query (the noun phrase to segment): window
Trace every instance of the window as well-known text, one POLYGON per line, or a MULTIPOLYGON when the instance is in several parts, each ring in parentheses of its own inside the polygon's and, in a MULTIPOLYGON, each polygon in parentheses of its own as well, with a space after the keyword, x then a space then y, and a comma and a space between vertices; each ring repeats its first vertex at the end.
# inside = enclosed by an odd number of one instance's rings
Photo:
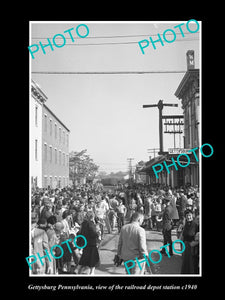
POLYGON ((67 135, 67 146, 69 146, 69 137, 67 133, 66 137, 67 135))
POLYGON ((52 189, 52 176, 49 177, 50 180, 49 184, 52 189))
POLYGON ((57 124, 55 122, 55 139, 57 139, 57 124))
POLYGON ((55 164, 57 164, 57 149, 55 147, 55 164))
POLYGON ((38 141, 39 140, 35 139, 35 159, 37 162, 38 158, 38 150, 37 149, 38 145, 38 141))
POLYGON ((47 132, 47 116, 45 113, 44 118, 44 131, 47 132))
POLYGON ((65 166, 65 153, 63 153, 63 166, 65 166))
POLYGON ((59 127, 59 143, 61 143, 61 127, 59 127))
POLYGON ((189 130, 187 131, 189 131, 188 136, 188 144, 191 149, 192 145, 192 141, 191 139, 192 135, 191 120, 191 101, 189 101, 188 106, 188 115, 189 113, 188 126, 189 130))
POLYGON ((50 119, 49 121, 50 133, 50 137, 52 134, 52 119, 50 119))
POLYGON ((52 162, 52 146, 49 146, 49 160, 51 164, 52 162))
POLYGON ((65 144, 65 131, 63 131, 63 144, 65 144))
POLYGON ((47 145, 45 142, 44 147, 44 161, 47 161, 47 145))
POLYGON ((44 176, 44 188, 47 188, 48 186, 48 180, 47 176, 44 176))
POLYGON ((35 109, 35 126, 38 126, 38 107, 36 104, 35 109))
POLYGON ((59 165, 61 165, 61 150, 59 150, 59 165))

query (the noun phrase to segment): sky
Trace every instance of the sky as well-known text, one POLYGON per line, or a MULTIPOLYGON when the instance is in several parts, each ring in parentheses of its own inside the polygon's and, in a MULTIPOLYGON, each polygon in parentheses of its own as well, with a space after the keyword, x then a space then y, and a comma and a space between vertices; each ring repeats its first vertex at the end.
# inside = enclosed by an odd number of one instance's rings
MULTIPOLYGON (((47 43, 47 37, 51 40, 57 34, 63 34, 67 38, 65 46, 58 48, 54 47, 54 52, 47 46, 45 55, 40 48, 34 59, 30 58, 30 76, 41 88, 48 98, 46 104, 70 130, 69 151, 81 151, 85 148, 96 164, 100 166, 99 170, 109 172, 125 171, 129 168, 127 158, 133 158, 132 162, 133 166, 141 160, 146 161, 153 155, 147 149, 159 148, 158 108, 143 109, 142 104, 156 104, 161 99, 166 103, 177 103, 178 107, 167 107, 163 108, 163 114, 183 114, 181 102, 174 94, 187 69, 186 54, 187 50, 194 50, 195 56, 195 68, 201 68, 200 55, 200 33, 188 33, 185 25, 183 26, 184 38, 174 26, 189 21, 163 22, 90 22, 85 20, 77 22, 30 22, 30 44, 47 43), (145 50, 145 55, 141 52, 138 42, 152 36, 153 40, 157 38, 158 33, 162 34, 166 29, 173 29, 177 33, 175 42, 162 44, 157 42, 155 51, 151 44, 145 50), (114 74, 36 74, 31 72, 47 72, 87 72, 156 71, 184 71, 181 73, 114 74), (76 34, 76 27, 80 24, 86 24, 90 32, 86 38, 79 38, 76 34), (70 35, 62 32, 70 28, 75 41, 71 41, 70 35)), ((173 147, 173 135, 164 134, 164 151, 173 147)), ((183 147, 183 136, 176 135, 176 147, 183 147)), ((85 35, 87 31, 84 26, 80 26, 80 34, 85 35)), ((189 26, 193 32, 197 25, 193 22, 189 26)), ((58 38, 57 43, 62 43, 62 39, 58 38)), ((173 38, 168 34, 168 40, 173 38)))

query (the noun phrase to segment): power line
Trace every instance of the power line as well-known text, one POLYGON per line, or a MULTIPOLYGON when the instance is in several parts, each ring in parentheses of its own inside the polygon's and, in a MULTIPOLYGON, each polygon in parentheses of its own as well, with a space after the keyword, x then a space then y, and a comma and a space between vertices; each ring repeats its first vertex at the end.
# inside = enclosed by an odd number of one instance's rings
MULTIPOLYGON (((85 41, 87 39, 100 39, 117 38, 124 38, 135 37, 146 36, 144 37, 151 36, 158 36, 158 34, 139 34, 135 35, 121 35, 105 36, 89 36, 85 37, 85 41)), ((46 39, 49 37, 33 37, 30 39, 46 39)), ((192 34, 193 36, 193 33, 185 32, 185 35, 189 35, 192 34)), ((167 33, 168 37, 170 35, 175 35, 172 33, 167 33)), ((68 37, 63 37, 66 39, 72 40, 68 37)), ((57 37, 54 39, 61 39, 61 37, 57 37)), ((75 38, 78 39, 82 39, 84 38, 78 37, 75 38)), ((181 35, 182 34, 178 32, 177 35, 181 35)), ((195 32, 198 33, 200 32, 195 32)))
MULTIPOLYGON (((132 41, 128 42, 109 42, 95 43, 91 43, 77 44, 67 43, 63 46, 91 46, 112 45, 121 45, 132 44, 136 44, 139 42, 135 41, 132 41)), ((199 38, 195 39, 194 38, 192 39, 179 39, 175 41, 178 42, 182 42, 195 41, 199 40, 199 38)), ((43 43, 42 45, 44 46, 48 44, 43 43)))
POLYGON ((181 70, 163 70, 159 71, 34 71, 30 72, 33 74, 52 75, 120 75, 139 74, 152 74, 171 73, 184 73, 187 71, 181 70))

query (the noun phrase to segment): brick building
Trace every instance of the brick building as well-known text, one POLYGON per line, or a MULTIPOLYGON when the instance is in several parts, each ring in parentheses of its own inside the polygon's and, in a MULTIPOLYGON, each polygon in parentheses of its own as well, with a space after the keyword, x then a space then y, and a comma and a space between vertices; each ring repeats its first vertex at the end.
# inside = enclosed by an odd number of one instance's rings
POLYGON ((43 103, 46 103, 47 97, 36 83, 32 79, 31 84, 31 90, 29 110, 29 139, 30 143, 29 160, 30 171, 31 187, 42 187, 42 117, 43 103))
MULTIPOLYGON (((200 108, 199 85, 199 69, 195 69, 194 54, 194 50, 190 50, 186 52, 187 62, 187 70, 176 91, 175 96, 179 98, 182 103, 182 107, 184 111, 184 148, 191 149, 199 146, 199 139, 200 117, 200 108)), ((193 185, 199 185, 199 163, 195 162, 188 167, 184 169, 184 175, 185 183, 190 183, 193 185)))

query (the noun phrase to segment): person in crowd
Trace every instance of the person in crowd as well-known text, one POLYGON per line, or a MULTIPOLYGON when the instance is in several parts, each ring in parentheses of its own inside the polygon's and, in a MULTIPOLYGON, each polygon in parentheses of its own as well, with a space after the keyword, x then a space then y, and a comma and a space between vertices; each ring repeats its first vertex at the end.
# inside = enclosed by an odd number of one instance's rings
MULTIPOLYGON (((54 225, 56 224, 57 220, 56 216, 52 215, 47 219, 47 225, 46 232, 48 237, 48 241, 49 249, 51 249, 51 247, 57 244, 58 244, 58 239, 56 233, 54 229, 54 225)), ((49 262, 49 265, 48 274, 55 274, 57 273, 56 266, 56 261, 54 257, 51 257, 51 262, 49 262)))
POLYGON ((144 209, 145 213, 144 213, 146 225, 146 229, 150 229, 151 230, 153 226, 152 221, 152 199, 150 195, 150 194, 145 198, 144 205, 144 209))
POLYGON ((47 198, 44 198, 43 202, 43 206, 40 213, 40 219, 45 219, 47 222, 47 220, 52 214, 52 202, 48 199, 50 198, 45 197, 47 198))
POLYGON ((103 215, 104 222, 107 228, 109 235, 111 232, 111 228, 108 215, 109 213, 109 205, 107 201, 106 200, 106 196, 104 196, 103 198, 102 196, 101 203, 101 207, 103 208, 104 212, 104 217, 103 215))
POLYGON ((69 210, 65 210, 62 215, 62 219, 63 218, 61 222, 62 223, 64 227, 63 231, 65 234, 66 238, 68 238, 69 234, 72 224, 72 218, 71 214, 69 210))
POLYGON ((184 214, 184 213, 186 209, 187 202, 187 198, 184 193, 184 189, 181 188, 179 191, 179 198, 177 200, 177 204, 176 204, 178 212, 179 218, 180 220, 184 220, 185 219, 184 214))
POLYGON ((57 200, 55 204, 55 215, 57 219, 57 220, 59 223, 62 219, 62 212, 63 214, 62 206, 62 202, 61 200, 57 200))
POLYGON ((174 227, 176 223, 179 219, 179 216, 176 205, 176 199, 174 195, 172 194, 171 189, 169 194, 168 192, 168 195, 170 199, 170 203, 168 207, 170 214, 170 219, 171 217, 173 227, 174 227))
MULTIPOLYGON (((163 237, 163 244, 165 245, 169 244, 169 255, 171 256, 173 255, 172 244, 171 229, 172 231, 172 223, 170 207, 169 208, 170 204, 171 198, 167 197, 164 197, 163 202, 165 207, 164 208, 163 214, 162 217, 162 223, 163 231, 162 229, 163 237)), ((166 254, 167 255, 165 248, 164 247, 161 251, 162 254, 166 254)))
POLYGON ((129 202, 128 217, 130 220, 132 216, 136 211, 137 209, 137 205, 136 200, 135 200, 133 195, 131 195, 131 198, 129 202))
POLYGON ((118 231, 119 233, 122 227, 125 223, 125 218, 127 211, 127 210, 124 204, 123 205, 123 201, 120 197, 119 200, 119 204, 116 209, 117 216, 118 220, 117 218, 118 227, 118 231))
MULTIPOLYGON (((45 249, 49 254, 49 250, 48 237, 45 230, 46 228, 47 223, 46 219, 39 219, 37 223, 37 227, 33 228, 31 232, 31 253, 37 257, 37 253, 39 253, 40 257, 42 257, 46 255, 45 249)), ((49 272, 49 260, 48 258, 44 258, 43 260, 42 258, 43 266, 38 258, 36 261, 32 266, 32 273, 35 274, 44 274, 49 272)))
POLYGON ((154 218, 152 217, 156 224, 156 229, 157 231, 161 231, 162 223, 162 196, 160 196, 156 199, 154 207, 154 218))
POLYGON ((196 261, 197 252, 196 254, 194 250, 194 247, 198 245, 199 238, 197 234, 199 231, 199 227, 197 223, 193 218, 193 214, 192 210, 188 209, 184 212, 185 220, 186 220, 182 234, 180 238, 185 244, 185 250, 182 254, 182 259, 181 274, 196 274, 197 270, 196 261))
MULTIPOLYGON (((171 233, 174 223, 177 228, 177 239, 184 239, 187 249, 183 252, 181 274, 199 274, 199 187, 188 185, 174 188, 168 187, 164 184, 158 184, 143 185, 134 183, 133 186, 120 184, 111 191, 105 191, 102 186, 87 183, 76 187, 32 189, 31 200, 31 231, 32 253, 40 252, 40 256, 46 255, 45 250, 56 244, 60 245, 64 251, 63 257, 59 259, 52 258, 52 262, 43 257, 44 267, 38 261, 32 265, 33 274, 59 274, 66 273, 75 274, 83 271, 85 267, 89 268, 89 274, 93 274, 100 261, 99 256, 100 246, 105 237, 103 233, 106 228, 108 233, 116 234, 115 230, 117 219, 119 238, 118 251, 121 259, 126 260, 138 258, 143 261, 146 248, 146 236, 145 229, 157 229, 159 236, 162 226, 163 244, 171 244, 171 233), (76 235, 80 234, 84 230, 90 243, 88 250, 76 248, 73 242, 70 246, 72 253, 68 249, 67 245, 62 243, 70 238, 74 239, 76 235), (187 213, 187 208, 192 210, 192 219, 187 213), (148 222, 143 223, 143 215, 148 222), (90 213, 94 218, 88 217, 90 213), (81 264, 78 263, 82 256, 81 264)), ((145 273, 137 267, 129 269, 131 273, 140 274, 145 273)), ((60 247, 55 247, 53 251, 56 257, 61 255, 60 247)), ((169 254, 173 256, 172 249, 168 247, 169 254)))
POLYGON ((76 212, 73 216, 72 215, 74 224, 75 222, 80 225, 81 225, 84 220, 86 214, 85 210, 85 206, 82 202, 80 205, 76 207, 76 212))
POLYGON ((79 268, 78 273, 81 274, 84 267, 88 267, 89 269, 89 275, 94 275, 95 269, 100 263, 100 259, 98 250, 97 245, 97 240, 99 236, 100 233, 96 228, 95 216, 93 212, 88 212, 86 215, 85 219, 82 224, 80 234, 84 236, 87 240, 87 244, 83 251, 82 255, 79 261, 79 268))
POLYGON ((101 239, 103 238, 104 230, 104 226, 105 222, 104 224, 105 214, 105 207, 101 205, 101 199, 97 198, 97 200, 94 210, 95 215, 95 219, 96 223, 98 223, 101 229, 101 239))
POLYGON ((116 223, 118 216, 117 218, 117 214, 116 211, 117 207, 114 209, 113 207, 109 206, 109 211, 108 215, 111 231, 112 233, 116 228, 116 223))
MULTIPOLYGON (((145 230, 141 226, 144 219, 144 215, 138 212, 132 213, 131 222, 128 224, 124 225, 121 229, 119 237, 118 247, 117 254, 119 258, 125 261, 131 260, 135 260, 136 257, 142 260, 144 256, 143 255, 144 253, 147 257, 148 255, 146 241, 146 234, 145 230)), ((142 269, 141 270, 137 264, 135 264, 135 267, 131 268, 130 271, 131 274, 144 274, 145 268, 145 261, 142 265, 142 269)), ((126 265, 129 267, 130 262, 126 265)), ((128 274, 127 270, 126 271, 128 274)))

